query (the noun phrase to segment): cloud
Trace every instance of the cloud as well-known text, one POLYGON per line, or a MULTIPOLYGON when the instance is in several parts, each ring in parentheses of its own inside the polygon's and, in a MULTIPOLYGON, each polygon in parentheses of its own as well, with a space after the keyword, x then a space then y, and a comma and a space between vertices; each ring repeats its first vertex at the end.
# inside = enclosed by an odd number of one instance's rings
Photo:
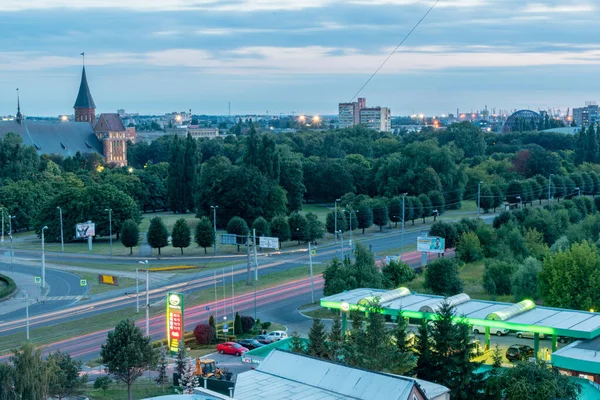
POLYGON ((595 6, 591 4, 584 4, 558 5, 554 5, 554 6, 541 3, 530 3, 525 6, 522 11, 527 13, 548 14, 554 14, 577 13, 583 13, 592 12, 596 10, 595 6))

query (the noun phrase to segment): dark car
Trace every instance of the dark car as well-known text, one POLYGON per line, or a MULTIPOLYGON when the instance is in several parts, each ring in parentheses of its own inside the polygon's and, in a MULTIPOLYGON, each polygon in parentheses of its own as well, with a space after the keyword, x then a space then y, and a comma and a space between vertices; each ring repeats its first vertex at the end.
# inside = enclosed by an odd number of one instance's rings
POLYGON ((241 339, 243 340, 238 340, 237 343, 244 347, 249 349, 250 350, 251 350, 264 346, 264 344, 255 339, 241 339))
POLYGON ((272 342, 271 338, 270 338, 266 335, 259 335, 255 337, 251 340, 255 340, 264 345, 269 344, 272 342))
POLYGON ((512 362, 517 361, 522 361, 534 356, 534 349, 527 345, 520 345, 516 344, 510 346, 507 350, 505 356, 508 360, 512 362))

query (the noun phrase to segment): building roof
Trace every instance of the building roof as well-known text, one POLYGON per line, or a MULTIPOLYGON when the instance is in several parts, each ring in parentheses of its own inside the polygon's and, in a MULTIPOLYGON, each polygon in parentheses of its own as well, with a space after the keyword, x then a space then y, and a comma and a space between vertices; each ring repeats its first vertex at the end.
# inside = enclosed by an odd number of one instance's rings
POLYGON ((99 118, 95 125, 94 130, 100 132, 105 132, 109 131, 116 132, 126 131, 126 130, 120 117, 117 113, 102 113, 99 118))
POLYGON ((557 127, 559 128, 554 128, 543 130, 542 132, 560 133, 563 134, 575 135, 581 131, 581 127, 557 127))
POLYGON ((600 337, 594 339, 581 341, 576 341, 558 350, 552 354, 552 364, 559 368, 589 373, 600 374, 600 337))
MULTIPOLYGON (((465 293, 449 298, 455 307, 457 316, 461 318, 465 317, 468 324, 564 336, 585 339, 594 338, 600 335, 600 314, 591 312, 537 306, 532 302, 528 300, 516 304, 478 300, 473 300, 465 293)), ((379 298, 384 314, 397 315, 400 309, 405 317, 430 319, 444 299, 440 296, 412 293, 407 289, 390 291, 362 288, 326 297, 321 299, 321 306, 326 308, 341 309, 343 302, 352 309, 360 309, 371 299, 379 298)))
POLYGON ((15 121, 0 121, 0 137, 4 137, 7 133, 11 132, 20 135, 25 145, 34 146, 39 154, 57 154, 64 157, 73 156, 78 152, 85 153, 97 153, 102 154, 102 146, 95 134, 90 123, 86 122, 60 122, 23 120, 22 125, 15 121))
MULTIPOLYGON (((238 375, 234 395, 235 399, 244 400, 264 400, 268 399, 287 400, 336 400, 349 399, 372 400, 380 399, 393 400, 400 400, 409 399, 409 395, 415 387, 423 393, 422 388, 416 380, 400 376, 368 371, 339 364, 303 355, 277 350, 273 350, 256 369, 238 375)), ((429 383, 436 386, 437 391, 443 393, 450 390, 442 386, 429 383)))
POLYGON ((91 108, 95 109, 96 107, 89 88, 87 80, 86 75, 85 67, 83 67, 81 81, 79 90, 77 98, 73 108, 91 108))

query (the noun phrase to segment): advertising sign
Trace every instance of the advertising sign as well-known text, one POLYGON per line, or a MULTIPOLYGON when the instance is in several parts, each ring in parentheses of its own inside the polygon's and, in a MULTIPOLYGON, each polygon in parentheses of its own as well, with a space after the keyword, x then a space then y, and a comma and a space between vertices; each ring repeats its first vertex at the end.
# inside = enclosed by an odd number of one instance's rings
POLYGON ((220 235, 221 239, 221 244, 224 245, 236 245, 237 243, 237 236, 234 234, 222 234, 220 235))
POLYGON ((440 237, 430 236, 426 237, 417 237, 417 249, 419 252, 438 253, 444 253, 445 247, 445 239, 440 237))
POLYGON ((178 352, 181 345, 183 345, 184 325, 184 294, 180 293, 168 293, 167 298, 167 310, 166 314, 167 324, 167 335, 168 349, 171 355, 175 356, 178 352))
POLYGON ((264 248, 279 249, 279 240, 278 238, 270 237, 260 237, 259 240, 259 247, 264 248))
POLYGON ((385 264, 388 265, 389 265, 390 262, 394 261, 398 262, 400 261, 400 257, 398 256, 386 256, 385 259, 385 264))
POLYGON ((117 276, 105 275, 98 275, 98 279, 100 284, 104 284, 118 286, 117 276))
POLYGON ((95 236, 95 223, 87 222, 83 223, 80 223, 76 224, 76 238, 87 238, 90 236, 95 236))

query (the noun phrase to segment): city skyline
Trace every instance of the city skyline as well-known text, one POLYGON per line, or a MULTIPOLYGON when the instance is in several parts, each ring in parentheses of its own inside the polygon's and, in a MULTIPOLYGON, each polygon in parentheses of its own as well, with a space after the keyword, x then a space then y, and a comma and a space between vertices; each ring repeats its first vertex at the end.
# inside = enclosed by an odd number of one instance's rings
MULTIPOLYGON (((319 114, 336 115, 338 103, 348 101, 434 1, 398 0, 349 1, 311 0, 299 4, 280 0, 249 0, 227 1, 204 0, 96 1, 92 6, 81 0, 35 0, 16 4, 0 2, 0 16, 5 22, 0 29, 0 115, 16 112, 16 87, 20 88, 24 115, 53 116, 70 113, 79 81, 82 50, 86 53, 88 79, 100 112, 113 112, 119 108, 143 114, 159 114, 174 110, 192 109, 193 113, 227 115, 230 101, 232 114, 319 114)), ((430 115, 487 108, 508 109, 571 108, 583 105, 586 100, 594 100, 600 84, 591 79, 600 60, 600 46, 592 42, 600 7, 587 1, 570 7, 559 2, 462 0, 441 2, 360 95, 370 99, 370 105, 390 107, 393 115, 425 114, 430 115)))

